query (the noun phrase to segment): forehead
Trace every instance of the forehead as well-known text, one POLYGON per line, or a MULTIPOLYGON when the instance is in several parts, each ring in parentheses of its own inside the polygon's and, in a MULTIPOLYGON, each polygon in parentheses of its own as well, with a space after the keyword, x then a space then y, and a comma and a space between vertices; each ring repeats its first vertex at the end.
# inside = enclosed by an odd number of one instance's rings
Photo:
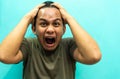
POLYGON ((49 7, 51 8, 43 8, 39 10, 38 14, 38 18, 53 19, 51 18, 61 18, 61 15, 59 10, 55 8, 49 7))

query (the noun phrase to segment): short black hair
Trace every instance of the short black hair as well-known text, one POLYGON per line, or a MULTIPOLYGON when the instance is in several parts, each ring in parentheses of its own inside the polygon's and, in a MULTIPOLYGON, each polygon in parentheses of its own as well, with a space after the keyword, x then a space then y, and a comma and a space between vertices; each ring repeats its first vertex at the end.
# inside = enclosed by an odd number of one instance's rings
POLYGON ((52 6, 50 5, 55 2, 50 1, 46 1, 42 3, 46 4, 44 5, 47 7, 52 6))
POLYGON ((51 1, 46 1, 42 3, 45 4, 43 7, 40 8, 49 7, 53 7, 59 9, 55 6, 50 4, 55 3, 51 1))
MULTIPOLYGON (((58 9, 60 9, 55 6, 51 4, 55 2, 51 1, 46 1, 42 3, 45 4, 45 5, 38 9, 40 10, 41 8, 52 7, 58 9)), ((34 24, 33 22, 34 26, 36 26, 36 21, 38 14, 39 13, 37 13, 34 19, 34 24)), ((62 17, 63 24, 65 24, 64 19, 62 17)), ((38 10, 38 12, 39 12, 39 11, 38 10)))

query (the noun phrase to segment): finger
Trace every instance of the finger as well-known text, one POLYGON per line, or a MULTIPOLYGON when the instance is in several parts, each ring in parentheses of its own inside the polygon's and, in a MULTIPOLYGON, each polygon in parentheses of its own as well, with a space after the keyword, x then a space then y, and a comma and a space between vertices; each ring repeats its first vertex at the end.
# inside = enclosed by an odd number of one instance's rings
POLYGON ((41 7, 42 7, 46 4, 40 4, 36 6, 31 12, 33 13, 33 17, 36 16, 36 15, 41 7))
POLYGON ((67 22, 64 15, 65 10, 62 5, 59 5, 61 4, 54 2, 56 3, 51 4, 57 7, 60 11, 63 16, 62 17, 65 25, 66 23, 67 25, 67 22))
POLYGON ((31 24, 34 24, 34 19, 38 12, 40 8, 44 6, 46 4, 41 4, 37 5, 34 9, 33 7, 33 10, 32 10, 27 14, 30 15, 32 18, 31 24))
POLYGON ((37 13, 39 9, 45 5, 46 4, 40 4, 36 6, 32 11, 36 13, 37 13))
POLYGON ((34 8, 39 9, 45 5, 46 4, 40 4, 38 5, 34 8))

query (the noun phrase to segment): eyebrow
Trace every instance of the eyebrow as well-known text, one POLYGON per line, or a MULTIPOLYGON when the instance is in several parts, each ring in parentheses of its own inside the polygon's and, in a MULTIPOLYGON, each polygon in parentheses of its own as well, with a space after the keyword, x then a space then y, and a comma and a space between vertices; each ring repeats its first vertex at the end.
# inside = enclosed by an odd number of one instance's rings
MULTIPOLYGON (((59 18, 58 18, 57 18, 52 21, 58 21, 56 20, 61 21, 63 20, 59 18)), ((47 21, 47 19, 41 18, 38 20, 43 21, 47 21)))
POLYGON ((48 21, 46 19, 42 18, 38 19, 41 21, 48 21))

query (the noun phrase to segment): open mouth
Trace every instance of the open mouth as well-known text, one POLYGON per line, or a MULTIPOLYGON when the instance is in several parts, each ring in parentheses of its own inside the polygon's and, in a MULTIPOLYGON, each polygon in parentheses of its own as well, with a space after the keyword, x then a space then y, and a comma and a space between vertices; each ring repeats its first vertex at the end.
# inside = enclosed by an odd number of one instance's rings
POLYGON ((46 43, 50 45, 54 44, 55 42, 55 38, 53 37, 46 37, 45 40, 46 43))

